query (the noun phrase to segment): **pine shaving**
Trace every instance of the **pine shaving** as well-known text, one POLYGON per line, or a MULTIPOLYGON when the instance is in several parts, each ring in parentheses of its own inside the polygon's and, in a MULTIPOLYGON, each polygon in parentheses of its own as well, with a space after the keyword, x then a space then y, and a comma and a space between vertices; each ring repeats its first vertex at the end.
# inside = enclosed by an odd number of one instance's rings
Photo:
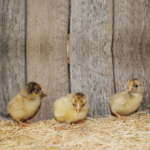
POLYGON ((58 125, 55 119, 50 120, 46 120, 30 124, 29 126, 25 127, 20 127, 15 121, 7 120, 0 120, 0 150, 7 150, 11 149, 24 150, 64 150, 62 149, 69 150, 111 150, 137 150, 135 149, 142 150, 150 150, 150 115, 148 110, 143 112, 139 112, 127 117, 127 121, 118 120, 115 116, 108 116, 103 118, 96 116, 93 118, 87 118, 86 123, 84 124, 64 124, 61 126, 65 129, 61 130, 57 129, 58 125))

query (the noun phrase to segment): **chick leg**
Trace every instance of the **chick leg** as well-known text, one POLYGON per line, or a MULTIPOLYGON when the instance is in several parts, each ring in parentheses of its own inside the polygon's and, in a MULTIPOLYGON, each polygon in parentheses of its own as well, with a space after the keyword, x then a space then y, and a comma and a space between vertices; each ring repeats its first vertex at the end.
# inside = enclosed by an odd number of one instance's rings
MULTIPOLYGON (((55 130, 59 129, 57 130, 63 130, 65 128, 61 126, 59 126, 55 127, 55 130)), ((61 124, 59 120, 56 121, 58 122, 56 123, 61 124)))
POLYGON ((28 124, 24 123, 20 121, 19 120, 19 124, 22 128, 24 126, 28 126, 28 124))
POLYGON ((126 120, 128 119, 124 116, 119 115, 117 112, 113 114, 115 114, 119 120, 122 120, 120 119, 125 120, 126 120))
POLYGON ((27 123, 31 123, 32 121, 35 117, 30 118, 32 119, 27 119, 26 121, 27 123))
POLYGON ((26 126, 29 124, 24 123, 19 120, 15 119, 19 124, 21 127, 26 126))

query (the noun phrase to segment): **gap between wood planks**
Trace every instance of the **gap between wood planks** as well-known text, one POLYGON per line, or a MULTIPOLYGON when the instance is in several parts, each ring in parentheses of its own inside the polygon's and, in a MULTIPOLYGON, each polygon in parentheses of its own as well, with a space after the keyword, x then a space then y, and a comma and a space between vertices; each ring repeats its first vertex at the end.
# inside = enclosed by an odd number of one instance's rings
POLYGON ((116 87, 115 76, 114 63, 114 59, 113 50, 114 36, 114 6, 115 8, 114 4, 114 0, 112 2, 113 7, 112 5, 112 40, 111 47, 112 61, 113 72, 114 84, 114 88, 116 94, 116 87))
POLYGON ((69 48, 70 34, 70 25, 71 11, 71 0, 69 0, 69 10, 68 23, 68 31, 67 44, 67 60, 68 64, 67 62, 68 66, 67 64, 68 68, 68 74, 69 88, 69 93, 71 93, 71 85, 70 72, 70 61, 69 52, 69 48))

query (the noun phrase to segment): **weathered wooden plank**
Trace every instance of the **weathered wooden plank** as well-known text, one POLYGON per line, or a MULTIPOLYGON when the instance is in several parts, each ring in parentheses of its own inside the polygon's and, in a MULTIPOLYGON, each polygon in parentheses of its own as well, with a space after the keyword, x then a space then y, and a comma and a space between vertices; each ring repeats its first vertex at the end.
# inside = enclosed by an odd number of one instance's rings
POLYGON ((6 110, 7 102, 10 100, 15 96, 24 85, 25 83, 25 0, 0 0, 0 114, 2 115, 6 115, 7 113, 7 108, 6 110))
POLYGON ((42 100, 42 105, 40 110, 35 120, 39 120, 48 119, 53 117, 53 102, 59 97, 63 95, 68 93, 68 82, 67 59, 67 38, 68 16, 68 12, 69 0, 28 0, 27 3, 27 81, 35 81, 41 84, 43 88, 47 89, 47 97, 42 100))
POLYGON ((150 53, 150 1, 146 0, 115 0, 114 19, 114 45, 113 47, 115 75, 116 90, 117 92, 122 90, 127 87, 126 86, 127 80, 134 77, 134 78, 138 78, 142 80, 148 92, 142 105, 143 109, 145 109, 150 108, 150 53))
POLYGON ((113 16, 112 7, 112 0, 72 0, 71 15, 71 21, 70 44, 70 55, 71 77, 71 92, 84 92, 88 96, 90 105, 89 115, 91 118, 95 114, 103 116, 110 114, 110 110, 108 104, 109 96, 114 93, 114 87, 113 70, 111 49, 112 39, 112 14, 113 16))

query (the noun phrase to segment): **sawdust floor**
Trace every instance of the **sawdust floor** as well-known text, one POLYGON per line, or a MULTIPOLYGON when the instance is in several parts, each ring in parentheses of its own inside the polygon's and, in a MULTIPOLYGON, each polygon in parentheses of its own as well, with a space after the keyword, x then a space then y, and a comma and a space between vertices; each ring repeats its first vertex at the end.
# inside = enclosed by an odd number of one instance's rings
POLYGON ((59 150, 63 149, 68 150, 72 149, 73 150, 132 150, 150 150, 150 115, 148 111, 143 112, 139 112, 128 117, 128 121, 121 121, 116 118, 112 116, 108 116, 104 118, 97 117, 93 118, 89 118, 86 120, 86 124, 78 124, 68 125, 62 126, 66 129, 62 130, 56 130, 55 128, 57 125, 55 119, 42 121, 35 123, 33 123, 26 127, 22 128, 18 126, 16 122, 8 120, 0 120, 0 150, 14 149, 21 150, 42 150, 40 149, 47 150, 59 150))

